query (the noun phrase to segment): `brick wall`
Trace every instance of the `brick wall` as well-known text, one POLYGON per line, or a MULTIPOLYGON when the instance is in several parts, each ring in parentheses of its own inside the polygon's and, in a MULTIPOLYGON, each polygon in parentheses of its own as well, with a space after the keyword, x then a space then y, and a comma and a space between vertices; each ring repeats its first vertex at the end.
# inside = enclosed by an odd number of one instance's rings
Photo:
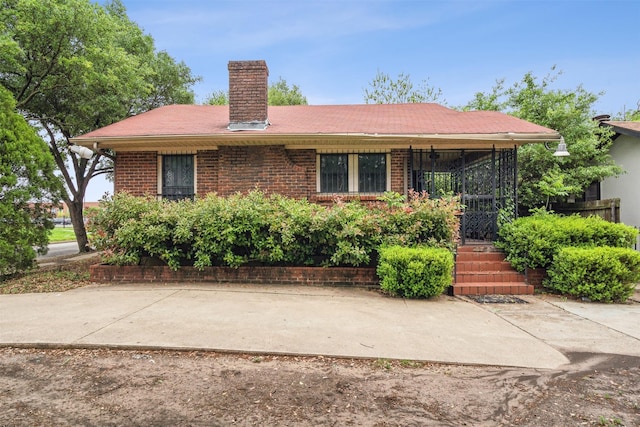
POLYGON ((315 150, 302 150, 298 152, 285 150, 283 146, 258 146, 256 147, 220 147, 218 162, 218 193, 223 196, 239 192, 245 192, 258 188, 268 193, 277 193, 297 198, 309 197, 315 190, 315 150))
POLYGON ((229 75, 229 115, 230 123, 242 123, 258 121, 263 122, 267 121, 268 107, 268 69, 265 61, 259 60, 257 61, 230 61, 228 65, 229 75))
POLYGON ((116 193, 122 191, 127 191, 133 195, 142 196, 147 194, 152 195, 157 195, 157 152, 118 152, 115 164, 114 177, 114 189, 116 193))
POLYGON ((203 196, 209 193, 218 191, 218 151, 212 150, 207 151, 198 151, 197 156, 197 189, 196 191, 198 195, 203 196))
POLYGON ((391 150, 391 190, 400 194, 405 194, 405 189, 409 186, 408 176, 409 150, 403 149, 405 150, 391 150))
POLYGON ((241 284, 266 284, 289 285, 318 286, 347 286, 356 287, 379 288, 379 281, 375 272, 375 268, 321 267, 241 267, 237 268, 223 267, 208 267, 201 271, 191 267, 182 267, 177 271, 173 271, 167 267, 157 266, 125 266, 91 265, 90 270, 91 280, 97 282, 156 283, 179 282, 197 282, 241 284))
POLYGON ((533 269, 527 268, 525 275, 527 284, 533 285, 537 289, 542 289, 543 287, 542 283, 547 277, 547 273, 546 269, 540 268, 533 269))
MULTIPOLYGON (((217 150, 197 151, 197 194, 202 196, 213 191, 223 196, 241 192, 245 192, 258 188, 268 193, 277 193, 297 198, 306 198, 312 201, 322 203, 333 203, 333 196, 316 196, 316 153, 314 149, 296 150, 287 150, 282 146, 250 146, 228 147, 222 146, 217 150)), ((157 194, 157 152, 120 152, 117 156, 115 171, 115 191, 127 191, 134 195, 157 194)), ((408 150, 391 150, 391 190, 404 195, 408 179, 406 173, 408 162, 408 150)), ((358 196, 362 201, 377 200, 377 196, 358 196)))

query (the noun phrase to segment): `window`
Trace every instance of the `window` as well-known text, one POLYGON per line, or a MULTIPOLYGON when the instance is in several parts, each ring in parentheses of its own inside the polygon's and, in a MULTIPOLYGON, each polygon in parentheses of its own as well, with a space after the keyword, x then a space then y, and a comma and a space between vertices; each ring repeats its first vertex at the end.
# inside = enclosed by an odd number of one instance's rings
POLYGON ((195 193, 194 184, 194 155, 164 155, 162 158, 162 176, 161 174, 162 184, 161 191, 162 197, 171 200, 179 200, 188 198, 192 199, 195 193))
POLYGON ((381 193, 386 191, 387 187, 386 183, 387 181, 386 154, 358 154, 358 191, 362 193, 381 193))
POLYGON ((322 193, 382 193, 389 190, 389 170, 388 153, 362 153, 358 154, 318 154, 318 191, 322 193))
POLYGON ((344 193, 349 191, 348 166, 348 155, 344 154, 328 154, 320 156, 320 172, 321 176, 320 181, 320 192, 325 193, 344 193))

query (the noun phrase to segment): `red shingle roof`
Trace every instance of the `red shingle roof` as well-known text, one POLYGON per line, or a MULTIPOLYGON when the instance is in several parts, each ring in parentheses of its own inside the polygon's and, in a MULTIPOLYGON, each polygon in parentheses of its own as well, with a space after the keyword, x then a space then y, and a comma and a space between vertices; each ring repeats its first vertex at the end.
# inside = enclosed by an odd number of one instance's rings
MULTIPOLYGON (((280 106, 270 106, 268 112, 271 125, 264 131, 241 131, 245 134, 276 135, 329 135, 352 134, 383 135, 426 135, 505 134, 536 134, 551 140, 560 138, 556 131, 501 113, 488 111, 460 112, 435 104, 368 104, 364 105, 280 106)), ((91 132, 75 139, 79 142, 104 138, 116 138, 181 135, 188 136, 221 135, 235 133, 228 130, 229 118, 228 106, 188 105, 169 105, 152 110, 91 132)))

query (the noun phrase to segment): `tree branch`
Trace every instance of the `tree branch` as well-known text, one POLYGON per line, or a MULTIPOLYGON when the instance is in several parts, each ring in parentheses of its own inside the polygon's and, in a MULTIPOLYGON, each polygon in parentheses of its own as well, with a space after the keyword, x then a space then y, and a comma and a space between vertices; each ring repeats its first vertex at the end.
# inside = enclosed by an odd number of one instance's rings
POLYGON ((50 150, 58 167, 62 174, 68 189, 74 196, 76 192, 73 181, 67 169, 63 158, 57 146, 56 141, 55 135, 53 131, 44 120, 38 120, 42 126, 46 131, 49 137, 49 141, 48 142, 50 150))
POLYGON ((113 168, 107 168, 105 169, 96 169, 96 170, 92 176, 93 177, 101 175, 108 174, 113 172, 113 168))

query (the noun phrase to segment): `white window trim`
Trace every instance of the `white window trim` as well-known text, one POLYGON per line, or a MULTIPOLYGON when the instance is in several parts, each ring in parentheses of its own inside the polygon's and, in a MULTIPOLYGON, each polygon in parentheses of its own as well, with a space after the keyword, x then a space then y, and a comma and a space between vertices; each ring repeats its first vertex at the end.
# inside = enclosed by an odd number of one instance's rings
POLYGON ((349 188, 347 193, 335 193, 338 194, 348 194, 371 195, 382 194, 378 192, 369 193, 359 192, 358 185, 359 181, 358 177, 359 167, 358 162, 359 154, 366 154, 371 153, 382 154, 386 154, 386 191, 391 191, 391 156, 389 150, 370 150, 355 152, 351 150, 318 150, 316 157, 316 192, 319 194, 334 194, 332 193, 321 193, 321 173, 320 169, 321 163, 320 159, 322 154, 348 154, 348 184, 349 188))
POLYGON ((198 186, 197 179, 198 175, 197 170, 197 154, 188 152, 164 152, 158 153, 157 160, 157 198, 162 199, 163 190, 162 186, 163 158, 164 155, 193 155, 194 167, 194 196, 197 195, 197 190, 198 186))

